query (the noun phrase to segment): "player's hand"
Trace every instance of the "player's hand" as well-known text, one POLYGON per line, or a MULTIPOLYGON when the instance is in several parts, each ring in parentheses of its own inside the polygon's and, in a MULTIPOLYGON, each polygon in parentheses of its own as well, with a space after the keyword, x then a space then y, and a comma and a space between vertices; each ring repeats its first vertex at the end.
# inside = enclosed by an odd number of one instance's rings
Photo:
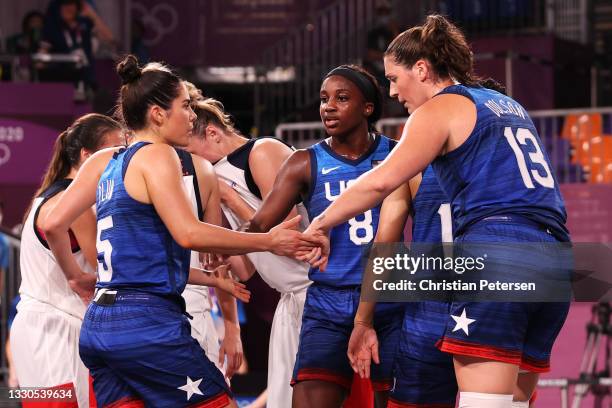
POLYGON ((216 269, 213 273, 217 279, 217 284, 216 288, 222 290, 227 293, 243 302, 247 303, 250 301, 251 293, 246 287, 245 285, 233 279, 233 277, 228 273, 229 267, 228 265, 222 265, 216 269))
POLYGON ((199 253, 199 257, 200 263, 205 271, 214 271, 221 266, 228 264, 229 256, 213 253, 199 253))
POLYGON ((277 255, 292 257, 296 257, 296 253, 308 252, 321 244, 319 239, 315 237, 305 235, 295 230, 298 226, 302 216, 299 215, 282 223, 271 229, 268 234, 270 238, 268 250, 277 255))
POLYGON ((372 326, 356 322, 350 337, 347 353, 351 366, 355 372, 359 374, 361 378, 370 378, 370 368, 372 360, 379 365, 378 342, 376 333, 372 326))
POLYGON ((70 287, 81 299, 86 305, 90 303, 93 297, 96 281, 96 275, 91 273, 87 273, 83 272, 80 276, 70 279, 68 281, 70 287))
POLYGON ((234 324, 225 324, 225 334, 219 350, 219 365, 222 366, 226 355, 227 359, 226 377, 231 379, 235 372, 239 369, 242 364, 243 358, 243 350, 240 335, 240 327, 234 324))
POLYGON ((313 238, 319 243, 319 246, 308 251, 301 251, 295 254, 297 259, 308 263, 313 267, 317 268, 321 271, 325 271, 329 259, 330 249, 330 244, 329 231, 322 229, 316 219, 316 217, 304 233, 304 234, 313 238))

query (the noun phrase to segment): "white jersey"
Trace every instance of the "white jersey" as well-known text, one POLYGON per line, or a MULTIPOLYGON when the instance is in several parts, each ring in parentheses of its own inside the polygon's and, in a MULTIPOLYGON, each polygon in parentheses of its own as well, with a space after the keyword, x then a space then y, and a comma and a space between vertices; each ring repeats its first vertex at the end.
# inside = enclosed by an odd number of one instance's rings
MULTIPOLYGON (((309 265, 287 257, 278 256, 268 252, 258 252, 246 254, 265 282, 271 287, 282 293, 300 291, 312 283, 308 278, 309 265)), ((216 163, 214 167, 216 173, 222 180, 231 186, 250 207, 256 210, 261 206, 263 201, 257 188, 252 179, 248 165, 248 157, 256 140, 253 139, 216 163)), ((222 204, 222 209, 233 230, 238 229, 244 220, 239 219, 233 211, 222 204)), ((307 212, 303 204, 297 206, 298 213, 302 215, 300 229, 305 230, 309 224, 307 212)))
MULTIPOLYGON (((187 284, 182 294, 186 305, 186 312, 193 317, 190 319, 191 333, 192 337, 196 339, 204 351, 206 356, 225 374, 224 365, 219 363, 219 339, 211 313, 212 305, 210 297, 209 287, 201 285, 197 285, 187 284)), ((183 167, 183 182, 194 213, 200 220, 203 215, 203 205, 201 202, 199 187, 197 181, 197 177, 190 154, 183 151, 177 151, 183 167)), ((191 251, 190 268, 201 269, 198 251, 191 251)))
MULTIPOLYGON (((183 293, 183 296, 186 302, 187 312, 192 315, 195 313, 201 313, 210 310, 209 288, 207 286, 187 284, 183 293)), ((186 189, 189 201, 191 203, 194 214, 199 217, 199 213, 201 204, 198 204, 200 200, 199 191, 196 191, 194 182, 195 174, 187 174, 183 176, 183 182, 186 189)), ((199 258, 199 253, 196 251, 191 251, 190 268, 201 269, 199 258)))
MULTIPOLYGON (((20 302, 18 309, 21 310, 26 307, 37 305, 37 310, 48 305, 83 320, 86 306, 81 299, 70 287, 65 275, 57 262, 46 241, 40 232, 36 230, 35 222, 42 204, 59 192, 64 190, 69 183, 68 179, 62 181, 54 184, 39 197, 35 199, 24 225, 21 241, 20 264, 22 280, 19 292, 23 299, 27 299, 27 302, 20 302)), ((80 248, 73 248, 73 255, 77 263, 82 270, 89 273, 94 273, 80 248)))

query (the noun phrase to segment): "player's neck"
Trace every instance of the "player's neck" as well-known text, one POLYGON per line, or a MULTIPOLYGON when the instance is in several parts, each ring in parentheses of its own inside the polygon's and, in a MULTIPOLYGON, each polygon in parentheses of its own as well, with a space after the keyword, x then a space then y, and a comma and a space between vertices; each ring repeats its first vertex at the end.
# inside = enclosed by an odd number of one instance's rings
POLYGON ((248 139, 237 134, 232 134, 232 135, 228 137, 227 143, 228 149, 228 154, 243 146, 243 145, 247 143, 248 139))
POLYGON ((136 131, 134 131, 133 137, 129 143, 132 144, 139 142, 162 143, 166 143, 166 141, 158 134, 152 130, 148 128, 136 131))
POLYGON ((346 135, 345 137, 331 137, 328 142, 333 151, 338 154, 351 160, 357 159, 368 151, 374 141, 374 136, 370 132, 359 129, 358 132, 361 133, 357 135, 353 134, 346 135))

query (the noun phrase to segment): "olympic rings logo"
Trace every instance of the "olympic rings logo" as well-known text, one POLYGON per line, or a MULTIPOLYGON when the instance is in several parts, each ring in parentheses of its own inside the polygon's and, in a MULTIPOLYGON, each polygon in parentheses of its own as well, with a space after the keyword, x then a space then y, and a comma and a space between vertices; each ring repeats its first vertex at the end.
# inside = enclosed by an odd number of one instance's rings
POLYGON ((0 166, 1 166, 9 161, 11 156, 11 152, 9 148, 6 144, 2 143, 0 143, 0 166))
POLYGON ((156 45, 167 35, 174 31, 178 25, 178 21, 179 19, 177 10, 168 3, 159 3, 149 9, 141 3, 133 2, 132 5, 132 11, 140 18, 148 33, 152 33, 152 36, 147 35, 147 37, 143 39, 144 44, 148 46, 156 45))

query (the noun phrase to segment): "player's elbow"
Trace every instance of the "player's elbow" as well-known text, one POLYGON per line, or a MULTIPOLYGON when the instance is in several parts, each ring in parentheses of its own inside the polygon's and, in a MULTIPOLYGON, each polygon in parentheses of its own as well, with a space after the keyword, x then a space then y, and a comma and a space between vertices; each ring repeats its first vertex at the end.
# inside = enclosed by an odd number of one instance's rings
POLYGON ((392 184, 387 178, 381 177, 372 177, 369 184, 370 191, 376 195, 384 197, 388 196, 392 192, 394 188, 392 184))
POLYGON ((57 218, 51 217, 47 217, 40 225, 42 231, 46 238, 51 238, 51 239, 61 233, 63 229, 61 222, 57 218))
POLYGON ((192 249, 196 246, 197 238, 197 233, 196 228, 187 227, 179 231, 173 236, 178 245, 184 248, 188 249, 192 249))

